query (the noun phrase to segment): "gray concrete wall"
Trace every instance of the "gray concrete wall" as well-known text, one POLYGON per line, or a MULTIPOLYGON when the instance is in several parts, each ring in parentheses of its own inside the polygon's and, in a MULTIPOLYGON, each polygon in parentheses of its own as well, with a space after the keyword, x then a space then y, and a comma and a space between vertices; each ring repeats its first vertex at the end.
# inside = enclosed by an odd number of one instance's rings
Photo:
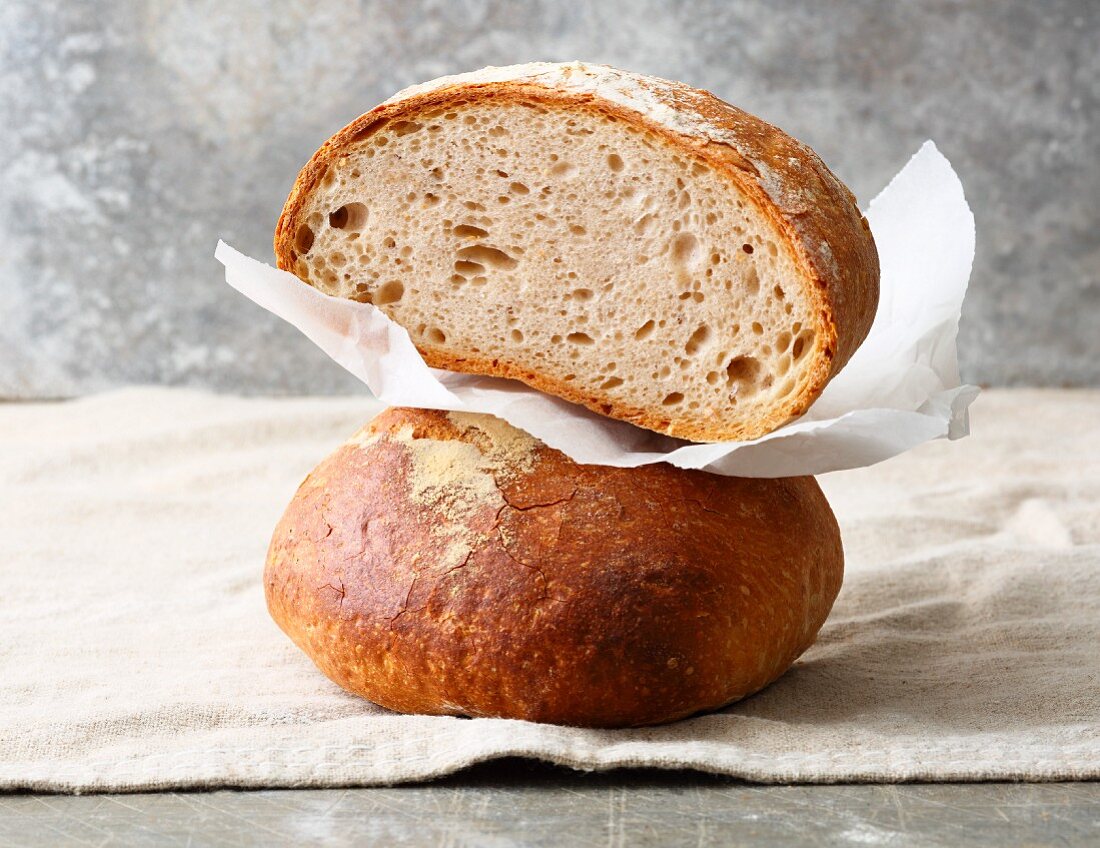
POLYGON ((936 2, 648 2, 556 3, 533 0, 372 0, 313 3, 302 0, 3 0, 0 17, 0 396, 69 396, 129 383, 171 383, 257 393, 359 391, 359 386, 289 327, 263 313, 226 287, 211 252, 219 236, 260 258, 271 258, 270 233, 298 168, 330 133, 401 86, 449 72, 533 59, 584 59, 686 80, 771 120, 812 145, 865 202, 927 137, 933 137, 960 172, 978 220, 978 255, 960 341, 964 378, 991 384, 1100 384, 1100 3, 1086 1, 936 2))

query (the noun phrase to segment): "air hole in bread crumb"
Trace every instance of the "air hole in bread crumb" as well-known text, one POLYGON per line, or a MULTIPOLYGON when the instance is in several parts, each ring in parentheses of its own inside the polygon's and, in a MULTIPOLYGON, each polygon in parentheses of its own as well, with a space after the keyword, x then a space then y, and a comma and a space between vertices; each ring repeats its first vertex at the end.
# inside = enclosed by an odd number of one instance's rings
POLYGON ((745 276, 745 287, 748 293, 754 295, 759 292, 760 286, 759 276, 755 267, 750 267, 745 276))
POLYGON ((551 336, 550 342, 554 344, 559 344, 562 340, 562 336, 558 334, 555 334, 551 336))
POLYGON ((344 205, 332 211, 328 217, 330 226, 337 229, 356 231, 361 230, 368 220, 368 209, 364 204, 355 202, 344 205))
POLYGON ((557 177, 565 177, 570 175, 577 169, 572 163, 564 161, 556 163, 550 170, 550 175, 557 177))
POLYGON ((676 405, 682 402, 684 398, 683 393, 678 392, 674 392, 669 394, 662 400, 662 404, 667 406, 676 405))
POLYGON ((473 262, 477 262, 487 266, 504 270, 509 270, 516 267, 517 261, 502 250, 485 245, 474 245, 457 250, 458 257, 473 262))
POLYGON ((571 233, 575 235, 582 235, 586 234, 586 230, 583 226, 574 224, 569 227, 571 233))
POLYGON ((591 289, 585 288, 577 288, 571 293, 572 298, 583 302, 590 300, 594 297, 594 293, 591 289))
POLYGON ((417 132, 422 129, 422 124, 412 121, 399 121, 390 125, 390 129, 396 136, 401 137, 417 132))
POLYGON ((715 385, 719 380, 719 373, 716 371, 711 371, 707 373, 706 378, 707 383, 711 385, 715 385))
POLYGON ((308 226, 302 223, 297 230, 294 243, 295 249, 299 254, 305 254, 309 252, 314 242, 314 231, 308 226))
POLYGON ((710 338, 711 332, 709 325, 703 324, 698 327, 686 343, 685 348, 686 353, 690 356, 695 355, 708 340, 710 338))
POLYGON ((454 264, 454 268, 457 273, 467 278, 484 273, 486 267, 480 263, 459 259, 454 264))
POLYGON ((634 332, 634 338, 637 340, 642 340, 648 337, 653 331, 655 325, 653 320, 649 320, 634 332))
POLYGON ((656 215, 652 213, 647 213, 640 218, 633 224, 633 228, 636 235, 644 235, 656 218, 656 215))
POLYGON ((747 254, 751 254, 755 251, 751 244, 746 243, 742 245, 742 250, 747 254))
POLYGON ((740 390, 749 385, 757 376, 760 370, 760 362, 752 356, 737 356, 730 360, 726 367, 726 383, 728 387, 737 386, 740 390))
POLYGON ((426 193, 424 197, 424 207, 431 207, 436 205, 440 202, 440 198, 436 195, 432 193, 426 193))
POLYGON ((594 339, 586 333, 579 332, 568 333, 566 340, 573 344, 584 345, 590 345, 594 343, 594 339))
POLYGON ((446 336, 443 331, 436 327, 432 327, 427 330, 426 336, 427 340, 435 344, 443 344, 446 340, 446 336))
POLYGON ((752 332, 756 335, 763 335, 763 327, 761 323, 757 322, 753 322, 751 326, 752 332))
POLYGON ((680 233, 671 241, 671 258, 674 264, 683 267, 690 265, 696 256, 698 246, 698 242, 694 235, 687 233, 680 233))
POLYGON ((524 336, 522 332, 517 329, 513 329, 510 334, 511 338, 514 342, 520 343, 524 341, 524 336))
POLYGON ((807 343, 812 341, 814 333, 810 330, 805 330, 799 334, 795 340, 791 349, 791 354, 796 362, 803 356, 806 351, 807 343))
POLYGON ((615 388, 623 384, 623 379, 616 377, 610 377, 603 382, 600 386, 600 390, 607 390, 615 388))
POLYGON ((485 238, 489 234, 487 230, 476 226, 463 224, 453 227, 452 234, 460 238, 467 238, 476 239, 485 238))
POLYGON ((403 283, 397 280, 391 280, 379 287, 375 293, 373 302, 377 305, 383 305, 397 302, 401 300, 404 294, 404 288, 403 283))
POLYGON ((510 191, 519 195, 526 195, 530 193, 530 189, 526 185, 521 182, 512 182, 509 187, 510 191))
POLYGON ((607 162, 610 169, 615 173, 622 171, 624 167, 624 161, 618 154, 612 153, 607 158, 607 162))

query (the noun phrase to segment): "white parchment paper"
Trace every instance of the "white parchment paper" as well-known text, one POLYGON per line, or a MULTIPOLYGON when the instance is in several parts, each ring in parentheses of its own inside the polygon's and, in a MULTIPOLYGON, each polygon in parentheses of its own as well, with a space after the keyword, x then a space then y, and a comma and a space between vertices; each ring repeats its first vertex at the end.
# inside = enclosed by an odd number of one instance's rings
POLYGON ((866 341, 803 417, 753 442, 689 443, 601 416, 511 380, 457 374, 427 367, 405 331, 374 306, 326 296, 289 273, 253 260, 220 241, 214 254, 225 265, 227 282, 254 302, 294 325, 389 405, 495 414, 580 462, 630 467, 659 461, 726 475, 772 477, 820 473, 874 464, 936 437, 959 438, 968 434, 967 407, 978 394, 976 386, 960 385, 956 349, 958 323, 974 254, 974 220, 958 177, 947 160, 929 140, 872 202, 867 213, 881 259, 880 309, 866 341))

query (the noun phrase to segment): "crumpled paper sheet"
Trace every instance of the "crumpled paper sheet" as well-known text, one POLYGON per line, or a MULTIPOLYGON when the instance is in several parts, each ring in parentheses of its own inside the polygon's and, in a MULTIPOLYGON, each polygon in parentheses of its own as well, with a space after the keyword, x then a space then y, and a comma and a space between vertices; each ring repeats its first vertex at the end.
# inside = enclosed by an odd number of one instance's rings
POLYGON ((974 220, 957 174, 932 142, 928 140, 870 205, 867 214, 881 259, 881 294, 877 317, 865 342, 804 416, 758 439, 746 442, 690 443, 609 419, 511 380, 452 373, 428 367, 404 330, 372 305, 327 296, 288 273, 256 261, 220 241, 214 255, 225 265, 227 282, 251 300, 297 327, 339 364, 364 382, 378 398, 389 405, 487 413, 503 418, 579 462, 627 467, 659 462, 721 474, 752 477, 777 477, 820 473, 871 465, 933 439, 964 437, 969 431, 967 408, 979 392, 975 386, 960 385, 956 348, 958 323, 973 260, 975 240, 974 220))

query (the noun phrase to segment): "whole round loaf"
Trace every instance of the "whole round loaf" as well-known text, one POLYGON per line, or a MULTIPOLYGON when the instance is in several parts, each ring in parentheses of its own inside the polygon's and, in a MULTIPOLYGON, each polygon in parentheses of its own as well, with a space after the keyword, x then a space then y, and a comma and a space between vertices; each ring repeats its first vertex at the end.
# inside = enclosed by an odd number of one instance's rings
POLYGON ((814 478, 741 479, 653 464, 633 469, 581 465, 492 416, 390 408, 325 460, 304 481, 274 532, 265 572, 266 599, 274 620, 332 681, 383 706, 404 713, 503 717, 578 726, 614 727, 656 724, 717 708, 757 691, 781 675, 814 640, 841 586, 844 559, 837 522, 814 478))

